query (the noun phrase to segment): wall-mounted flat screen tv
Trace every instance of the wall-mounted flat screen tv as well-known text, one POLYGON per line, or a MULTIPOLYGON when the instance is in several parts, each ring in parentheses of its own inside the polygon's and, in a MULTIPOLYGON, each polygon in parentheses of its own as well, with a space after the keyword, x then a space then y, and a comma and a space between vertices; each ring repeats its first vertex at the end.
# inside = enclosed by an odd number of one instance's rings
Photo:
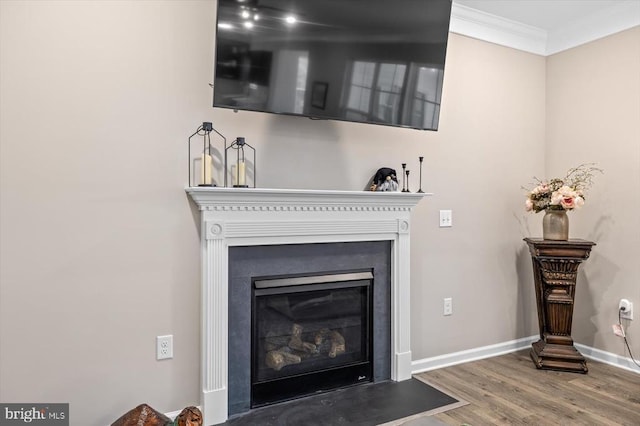
POLYGON ((443 78, 451 10, 451 0, 218 0, 214 88, 214 107, 295 115, 319 119, 339 120, 433 130, 437 130, 443 86, 443 78))

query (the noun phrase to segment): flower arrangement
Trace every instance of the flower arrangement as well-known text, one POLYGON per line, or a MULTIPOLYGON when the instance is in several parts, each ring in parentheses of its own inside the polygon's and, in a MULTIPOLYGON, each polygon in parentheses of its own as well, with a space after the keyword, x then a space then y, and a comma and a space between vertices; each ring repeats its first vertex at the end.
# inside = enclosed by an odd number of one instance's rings
POLYGON ((596 172, 602 173, 602 170, 598 168, 592 163, 588 163, 569 169, 564 178, 556 178, 546 181, 535 178, 536 182, 536 186, 532 189, 523 188, 529 191, 525 203, 525 210, 537 213, 544 210, 571 210, 579 208, 584 205, 584 194, 593 185, 593 178, 596 172))

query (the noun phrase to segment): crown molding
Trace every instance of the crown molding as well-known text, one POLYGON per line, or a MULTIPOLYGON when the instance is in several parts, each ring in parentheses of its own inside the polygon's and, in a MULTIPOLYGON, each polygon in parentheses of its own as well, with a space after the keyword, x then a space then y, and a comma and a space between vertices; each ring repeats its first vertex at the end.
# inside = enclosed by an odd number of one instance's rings
POLYGON ((452 8, 450 27, 451 32, 508 47, 540 55, 545 55, 547 42, 547 32, 542 29, 524 24, 458 4, 454 2, 452 8))
POLYGON ((585 17, 570 23, 558 30, 549 31, 504 18, 455 3, 452 4, 452 10, 450 28, 451 32, 508 47, 543 56, 551 55, 625 30, 640 25, 640 0, 627 0, 615 5, 603 12, 585 17))

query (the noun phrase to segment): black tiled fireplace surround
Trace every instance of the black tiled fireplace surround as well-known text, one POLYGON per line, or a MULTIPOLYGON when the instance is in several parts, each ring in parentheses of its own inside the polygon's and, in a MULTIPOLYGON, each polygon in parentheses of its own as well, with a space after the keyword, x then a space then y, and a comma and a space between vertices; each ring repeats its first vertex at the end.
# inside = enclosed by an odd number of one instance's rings
POLYGON ((373 307, 373 382, 381 381, 390 379, 391 317, 390 283, 391 271, 391 241, 367 241, 362 242, 254 246, 229 247, 229 361, 228 380, 229 414, 231 416, 249 411, 251 402, 251 283, 252 277, 276 275, 315 274, 320 272, 362 269, 372 269, 374 274, 373 307))

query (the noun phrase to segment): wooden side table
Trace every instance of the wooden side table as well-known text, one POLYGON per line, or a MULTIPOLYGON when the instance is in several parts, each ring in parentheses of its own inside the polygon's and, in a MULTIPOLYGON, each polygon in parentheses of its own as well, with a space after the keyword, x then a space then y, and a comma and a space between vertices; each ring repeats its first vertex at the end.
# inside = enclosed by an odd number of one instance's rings
POLYGON ((594 242, 576 239, 565 241, 558 241, 529 238, 523 240, 528 244, 532 259, 540 336, 540 340, 532 344, 530 355, 537 368, 574 372, 587 373, 588 369, 585 359, 575 347, 571 336, 573 309, 574 304, 577 273, 579 265, 589 257, 594 242))

